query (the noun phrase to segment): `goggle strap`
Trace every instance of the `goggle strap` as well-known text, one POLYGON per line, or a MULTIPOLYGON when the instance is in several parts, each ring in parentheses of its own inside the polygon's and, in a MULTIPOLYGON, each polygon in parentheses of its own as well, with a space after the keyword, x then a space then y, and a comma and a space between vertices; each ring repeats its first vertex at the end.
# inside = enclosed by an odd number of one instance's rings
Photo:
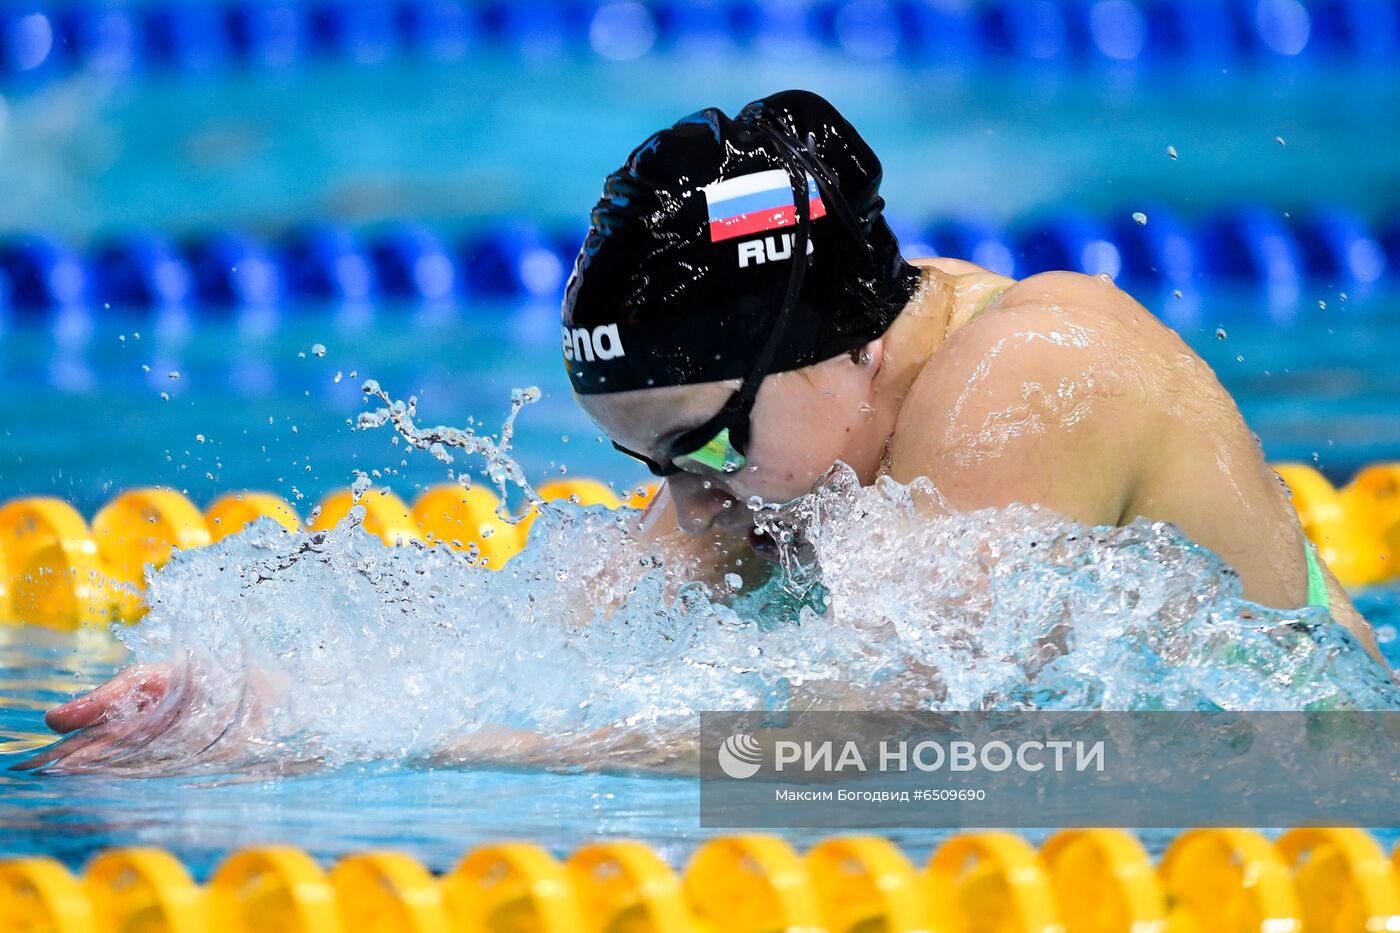
POLYGON ((810 217, 805 162, 789 139, 767 124, 760 124, 760 129, 784 151, 784 158, 794 199, 796 228, 793 249, 793 263, 783 301, 771 327, 768 337, 739 389, 725 407, 737 413, 750 413, 759 388, 779 345, 796 305, 807 266, 807 251, 810 217))

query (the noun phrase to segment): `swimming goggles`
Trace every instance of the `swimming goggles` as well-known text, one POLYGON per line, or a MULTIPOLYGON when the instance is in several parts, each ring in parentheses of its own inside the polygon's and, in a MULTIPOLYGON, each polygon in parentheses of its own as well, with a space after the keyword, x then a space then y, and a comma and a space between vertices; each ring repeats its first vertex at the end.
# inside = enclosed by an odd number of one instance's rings
MULTIPOLYGON (((664 477, 680 473, 734 473, 745 465, 753 409, 758 391, 784 335, 797 303, 806 269, 810 219, 807 178, 809 173, 817 182, 825 203, 835 205, 838 214, 850 215, 849 209, 830 183, 822 166, 807 158, 787 135, 766 124, 760 124, 759 129, 778 145, 788 172, 794 198, 796 227, 791 270, 784 298, 763 346, 740 385, 717 414, 702 424, 679 435, 668 444, 666 460, 658 462, 613 441, 615 449, 645 464, 653 475, 664 477)), ((854 222, 848 215, 841 220, 854 222)))

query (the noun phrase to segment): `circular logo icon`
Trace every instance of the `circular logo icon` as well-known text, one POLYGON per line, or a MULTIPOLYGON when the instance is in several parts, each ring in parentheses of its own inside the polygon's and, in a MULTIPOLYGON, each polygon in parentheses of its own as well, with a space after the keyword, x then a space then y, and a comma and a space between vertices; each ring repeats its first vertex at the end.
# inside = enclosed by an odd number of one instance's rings
POLYGON ((728 776, 735 779, 746 779, 757 773, 762 763, 762 748, 756 739, 750 734, 736 734, 728 738, 719 748, 717 758, 722 771, 728 776))

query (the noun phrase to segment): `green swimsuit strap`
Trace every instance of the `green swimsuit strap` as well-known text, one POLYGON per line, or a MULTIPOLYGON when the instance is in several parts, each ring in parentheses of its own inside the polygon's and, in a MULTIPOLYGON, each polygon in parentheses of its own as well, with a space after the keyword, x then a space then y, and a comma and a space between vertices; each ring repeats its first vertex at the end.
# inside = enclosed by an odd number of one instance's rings
POLYGON ((1311 608, 1320 608, 1330 610, 1330 596, 1325 576, 1314 545, 1308 541, 1305 545, 1305 552, 1308 582, 1307 591, 1307 606, 1311 608))

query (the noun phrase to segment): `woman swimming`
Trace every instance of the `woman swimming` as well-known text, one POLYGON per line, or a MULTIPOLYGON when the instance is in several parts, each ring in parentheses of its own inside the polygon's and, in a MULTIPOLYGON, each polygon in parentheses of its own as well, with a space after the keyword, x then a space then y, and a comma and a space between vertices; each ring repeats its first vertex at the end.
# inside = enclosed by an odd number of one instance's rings
MULTIPOLYGON (((1370 628, 1308 545, 1286 492, 1232 400, 1205 363, 1142 306, 1106 279, 1055 271, 1015 281, 955 258, 905 260, 882 214, 880 162, 854 129, 828 102, 809 92, 789 91, 755 101, 732 120, 717 109, 704 110, 651 137, 606 181, 563 306, 563 353, 578 402, 620 448, 666 479, 642 523, 669 551, 693 554, 723 569, 752 567, 746 553, 772 554, 773 544, 755 530, 751 499, 782 503, 805 493, 840 460, 868 484, 884 474, 905 484, 925 476, 939 493, 930 510, 1038 505, 1089 525, 1123 525, 1138 517, 1170 522, 1235 568, 1247 597, 1271 607, 1324 607, 1379 659, 1370 628)), ((168 669, 131 668, 91 693, 51 710, 45 722, 61 733, 101 724, 115 711, 150 706, 167 691, 168 669)))
POLYGON ((772 548, 754 529, 749 499, 782 502, 803 494, 838 460, 850 465, 867 485, 883 474, 905 483, 926 476, 941 496, 941 507, 968 510, 1019 503, 1039 505, 1089 525, 1121 525, 1140 517, 1172 523, 1238 571, 1247 597, 1268 606, 1325 608, 1378 656, 1369 627, 1307 543, 1282 481, 1266 465, 1259 443, 1210 369, 1178 336, 1106 278, 1054 271, 1015 281, 956 258, 904 260, 882 213, 880 161, 851 126, 825 99, 792 90, 751 103, 733 121, 716 109, 704 110, 649 138, 607 182, 563 305, 564 355, 578 401, 618 446, 667 479, 644 519, 649 531, 707 537, 729 559, 734 536, 744 536, 760 554, 772 548))

